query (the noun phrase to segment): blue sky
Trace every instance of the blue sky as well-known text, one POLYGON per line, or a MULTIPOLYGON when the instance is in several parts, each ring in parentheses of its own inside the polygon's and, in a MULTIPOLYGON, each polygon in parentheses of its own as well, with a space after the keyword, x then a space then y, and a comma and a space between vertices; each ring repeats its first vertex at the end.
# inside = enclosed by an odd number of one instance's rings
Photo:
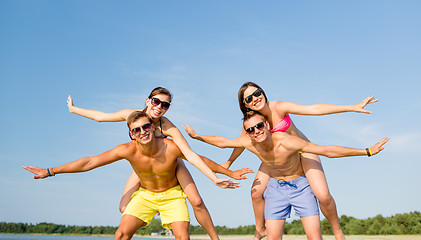
MULTIPOLYGON (((302 104, 324 103, 341 104, 354 104, 373 94, 380 101, 367 107, 373 114, 345 113, 321 117, 291 116, 297 127, 315 143, 322 145, 333 144, 361 148, 369 147, 385 136, 392 137, 384 152, 374 157, 353 157, 341 159, 321 158, 332 194, 336 201, 339 214, 362 218, 374 217, 378 214, 385 216, 420 210, 421 190, 419 172, 421 166, 419 154, 421 136, 420 119, 421 60, 420 1, 414 1, 223 1, 0 1, 0 74, 1 142, 0 163, 0 221, 37 223, 42 222, 77 225, 119 225, 118 205, 125 182, 131 171, 130 165, 123 161, 87 173, 59 175, 53 178, 35 181, 21 166, 28 165, 43 167, 58 166, 85 156, 97 155, 129 140, 125 123, 98 123, 67 112, 66 98, 71 93, 76 106, 110 112, 126 108, 143 107, 147 95, 155 86, 165 86, 174 94, 173 104, 166 115, 181 129, 183 124, 190 123, 200 134, 238 137, 241 131, 241 116, 236 97, 239 88, 245 81, 253 81, 262 86, 270 100, 291 101, 302 104)), ((236 226, 254 224, 249 191, 254 173, 236 190, 221 190, 191 165, 187 164, 216 225, 236 226)), ((220 163, 225 162, 231 153, 230 149, 219 149, 194 140, 187 139, 195 151, 220 163)), ((249 167, 256 171, 260 163, 256 156, 246 152, 233 164, 234 169, 249 167)), ((198 224, 192 216, 192 224, 198 224)))

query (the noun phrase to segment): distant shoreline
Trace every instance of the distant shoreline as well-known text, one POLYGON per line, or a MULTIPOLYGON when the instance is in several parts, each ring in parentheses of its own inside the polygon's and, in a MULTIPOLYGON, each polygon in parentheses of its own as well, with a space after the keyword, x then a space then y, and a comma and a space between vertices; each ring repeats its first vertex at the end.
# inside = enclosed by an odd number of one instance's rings
MULTIPOLYGON (((417 240, 421 239, 421 235, 348 235, 345 237, 349 240, 376 240, 380 239, 385 240, 417 240)), ((112 237, 115 235, 103 234, 89 234, 91 235, 85 234, 86 235, 80 234, 43 234, 11 233, 0 233, 0 234, 25 235, 41 235, 64 236, 83 236, 106 237, 112 237)), ((219 235, 221 240, 253 240, 253 235, 219 235)), ((305 235, 284 235, 283 238, 285 240, 305 240, 307 239, 305 235)), ((162 236, 140 235, 134 235, 134 237, 143 238, 169 239, 174 239, 174 236, 162 236)), ((191 235, 191 239, 210 239, 208 235, 191 235)), ((323 235, 323 239, 328 240, 333 240, 336 238, 332 235, 323 235)))

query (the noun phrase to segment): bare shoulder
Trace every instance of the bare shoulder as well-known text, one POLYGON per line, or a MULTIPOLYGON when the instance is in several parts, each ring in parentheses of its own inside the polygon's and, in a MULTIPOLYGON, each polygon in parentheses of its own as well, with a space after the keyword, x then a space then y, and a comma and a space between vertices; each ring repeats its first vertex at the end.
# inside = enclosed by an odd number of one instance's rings
POLYGON ((167 151, 177 156, 182 156, 182 153, 178 146, 175 144, 173 140, 168 139, 164 138, 165 139, 160 139, 158 140, 162 140, 164 145, 166 146, 167 151))
POLYGON ((167 117, 162 116, 161 118, 161 122, 163 126, 164 129, 168 129, 172 127, 176 127, 175 126, 167 117))

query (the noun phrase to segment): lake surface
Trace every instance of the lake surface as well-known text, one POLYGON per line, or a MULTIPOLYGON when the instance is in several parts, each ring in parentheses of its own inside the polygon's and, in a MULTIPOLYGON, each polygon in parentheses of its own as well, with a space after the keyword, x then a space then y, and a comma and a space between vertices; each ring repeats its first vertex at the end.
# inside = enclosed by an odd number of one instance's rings
MULTIPOLYGON (((73 236, 51 235, 37 235, 15 234, 0 234, 0 240, 113 240, 114 238, 115 237, 89 236, 73 236)), ((134 237, 131 239, 136 240, 170 240, 175 238, 158 238, 138 237, 134 237)))

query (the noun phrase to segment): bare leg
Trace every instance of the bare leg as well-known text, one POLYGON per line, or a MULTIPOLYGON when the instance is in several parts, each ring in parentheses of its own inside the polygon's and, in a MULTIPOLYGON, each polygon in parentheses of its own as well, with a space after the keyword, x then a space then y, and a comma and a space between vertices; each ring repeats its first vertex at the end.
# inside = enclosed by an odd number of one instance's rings
POLYGON ((263 164, 261 164, 254 181, 251 190, 252 203, 254 212, 256 225, 256 229, 254 239, 259 240, 266 236, 266 232, 264 214, 264 210, 265 202, 263 196, 263 194, 267 186, 267 184, 270 178, 267 166, 263 164))
POLYGON ((183 190, 187 196, 189 201, 192 206, 195 216, 200 225, 204 228, 212 240, 220 240, 217 234, 210 215, 200 195, 192 177, 187 169, 184 164, 183 159, 178 159, 178 165, 176 175, 179 182, 183 190))
POLYGON ((327 219, 330 223, 336 240, 344 240, 345 238, 340 226, 339 221, 336 204, 333 198, 330 193, 325 175, 320 159, 317 155, 306 153, 301 153, 302 166, 311 188, 314 194, 319 201, 319 205, 322 212, 327 219))
POLYGON ((321 240, 322 238, 320 226, 320 216, 318 215, 313 215, 315 216, 301 217, 301 220, 304 227, 304 229, 306 233, 307 239, 312 240, 321 240))
POLYGON ((131 239, 135 232, 146 223, 136 217, 126 214, 127 215, 123 215, 118 229, 115 234, 115 240, 127 240, 131 239))
POLYGON ((283 232, 285 224, 286 219, 282 219, 280 220, 266 220, 267 234, 267 240, 281 240, 283 235, 283 232))
POLYGON ((178 240, 188 240, 190 239, 189 232, 189 222, 177 221, 179 222, 175 222, 171 223, 171 227, 173 231, 175 239, 178 240))

